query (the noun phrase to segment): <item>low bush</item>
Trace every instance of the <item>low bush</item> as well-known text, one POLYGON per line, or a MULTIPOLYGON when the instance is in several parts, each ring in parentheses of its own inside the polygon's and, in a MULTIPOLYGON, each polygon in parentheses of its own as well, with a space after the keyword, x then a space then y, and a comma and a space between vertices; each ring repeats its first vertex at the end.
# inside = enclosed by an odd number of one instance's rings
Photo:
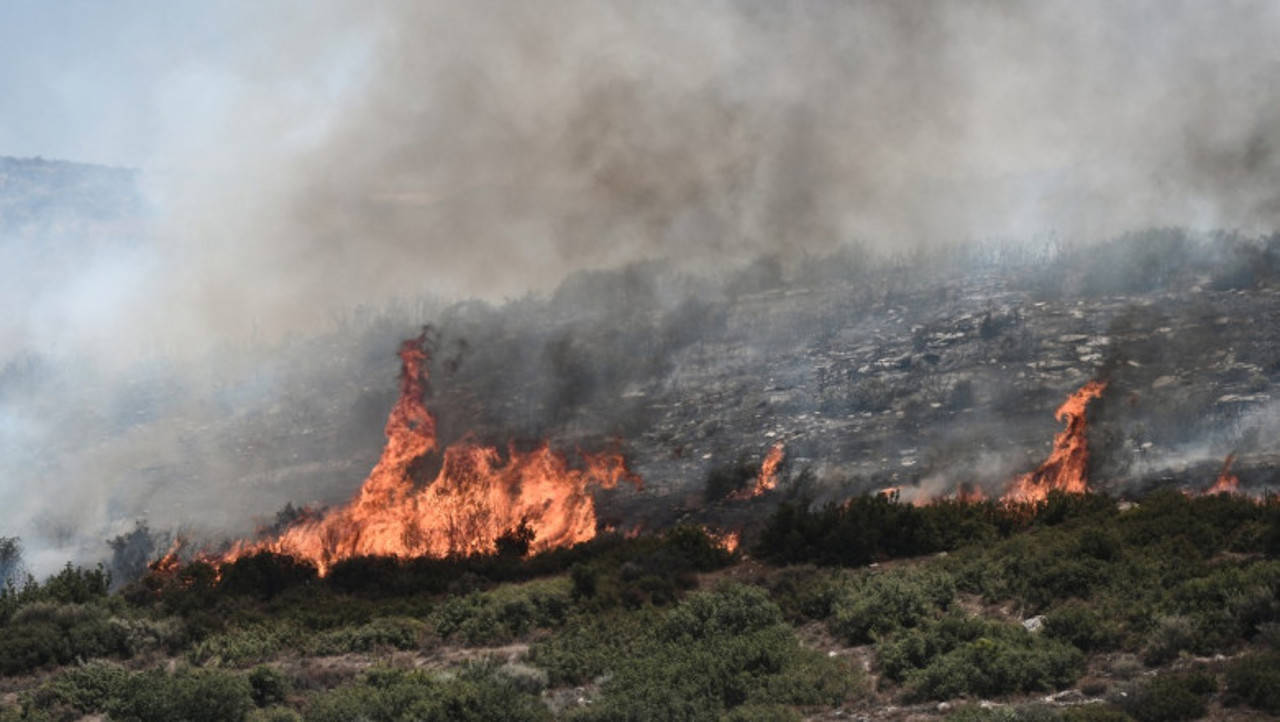
POLYGON ((522 693, 509 678, 497 673, 492 665, 480 663, 465 667, 453 678, 437 679, 427 672, 376 668, 364 674, 356 683, 314 696, 308 705, 307 718, 316 722, 346 722, 359 719, 374 722, 485 722, 492 720, 541 722, 552 717, 537 695, 522 693))
MULTIPOLYGON (((603 699, 574 718, 590 720, 639 719, 714 719, 737 713, 747 719, 776 719, 782 708, 838 705, 858 690, 858 673, 844 662, 802 647, 782 618, 781 610, 755 587, 727 586, 693 595, 664 614, 656 624, 642 626, 625 647, 614 646, 608 638, 593 640, 609 646, 587 653, 604 663, 593 670, 608 674, 601 687, 603 699)), ((536 648, 531 658, 537 663, 546 656, 536 648)), ((565 666, 562 659, 552 657, 562 672, 565 666)))
POLYGON ((943 700, 966 695, 991 696, 1057 689, 1072 683, 1080 674, 1083 658, 1080 652, 1069 645, 1029 633, 1019 625, 971 617, 952 616, 904 632, 878 647, 878 659, 886 676, 907 686, 909 698, 943 700))
POLYGON ((414 650, 419 648, 427 625, 416 619, 400 617, 379 617, 361 626, 340 628, 326 632, 305 645, 311 654, 330 655, 358 652, 369 652, 381 649, 414 650))
POLYGON ((192 646, 187 654, 188 660, 194 664, 206 666, 228 666, 239 667, 257 664, 271 660, 287 647, 305 643, 305 637, 297 630, 290 626, 282 624, 260 624, 213 635, 192 646))
POLYGON ((1106 651, 1118 648, 1123 639, 1119 626, 1114 620, 1099 612, 1092 606, 1077 600, 1071 600, 1051 609, 1046 613, 1044 621, 1044 633, 1047 637, 1069 643, 1084 652, 1106 651))
POLYGON ((1217 684, 1210 675, 1200 672, 1183 674, 1166 674, 1158 676, 1145 683, 1130 688, 1120 705, 1123 711, 1138 722, 1175 722, 1203 717, 1207 712, 1208 695, 1216 690, 1217 684))
POLYGON ((9 675, 26 673, 39 668, 69 663, 77 659, 126 656, 131 652, 129 629, 105 609, 95 604, 36 602, 25 606, 15 613, 0 635, 0 674, 9 675))
POLYGON ((831 632, 855 644, 870 643, 901 628, 912 628, 937 617, 951 605, 956 595, 955 581, 945 571, 931 567, 911 567, 880 573, 863 574, 849 579, 835 590, 830 606, 831 616, 827 623, 831 632))
POLYGON ((1280 715, 1280 653, 1269 651, 1244 655, 1228 664, 1225 669, 1226 694, 1223 703, 1234 705, 1242 703, 1271 714, 1280 715))
POLYGON ((181 668, 171 674, 161 669, 133 673, 111 664, 98 663, 72 669, 46 683, 32 695, 31 711, 75 710, 80 713, 106 713, 111 720, 123 722, 170 722, 175 719, 194 722, 241 722, 253 706, 253 688, 246 676, 230 671, 181 668))

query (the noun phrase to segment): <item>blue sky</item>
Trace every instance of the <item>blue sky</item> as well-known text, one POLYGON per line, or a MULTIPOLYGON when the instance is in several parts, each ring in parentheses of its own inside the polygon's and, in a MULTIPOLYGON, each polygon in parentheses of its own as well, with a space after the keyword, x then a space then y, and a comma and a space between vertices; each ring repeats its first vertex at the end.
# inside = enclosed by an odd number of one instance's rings
POLYGON ((269 83, 291 87, 286 92, 314 92, 344 74, 333 69, 350 61, 341 48, 350 33, 333 34, 333 44, 317 43, 307 22, 333 22, 319 4, 287 0, 276 2, 169 0, 6 0, 0 4, 0 155, 31 156, 136 167, 165 167, 177 162, 225 127, 226 117, 255 85, 269 83), (308 62, 291 65, 281 61, 281 43, 288 44, 307 34, 313 35, 300 49, 308 62), (318 74, 326 77, 319 84, 307 82, 318 74))
POLYGON ((54 158, 133 166, 149 162, 160 149, 164 118, 174 110, 165 105, 176 101, 185 78, 223 63, 230 52, 221 17, 211 10, 212 3, 69 0, 61 3, 42 0, 9 0, 0 5, 0 97, 4 98, 0 122, 0 154, 54 158))

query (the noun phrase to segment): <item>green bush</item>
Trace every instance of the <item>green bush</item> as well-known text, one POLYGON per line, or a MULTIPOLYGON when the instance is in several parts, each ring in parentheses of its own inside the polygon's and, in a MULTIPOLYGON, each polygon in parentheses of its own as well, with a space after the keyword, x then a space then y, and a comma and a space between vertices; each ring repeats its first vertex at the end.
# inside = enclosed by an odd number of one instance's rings
POLYGON ((308 708, 308 719, 317 722, 347 722, 358 719, 373 722, 484 722, 502 720, 540 722, 550 719, 550 712, 536 695, 521 693, 510 680, 496 673, 492 665, 482 663, 464 667, 454 678, 436 679, 426 672, 389 669, 371 669, 355 684, 342 687, 313 697, 308 708))
POLYGON ((1181 652, 1193 650, 1200 646, 1201 636, 1192 619, 1185 616, 1167 616, 1157 620, 1155 628, 1149 636, 1142 654, 1143 662, 1149 666, 1157 666, 1169 663, 1178 657, 1181 652))
POLYGON ((229 671, 185 668, 171 675, 161 670, 152 670, 131 675, 113 697, 106 701, 104 708, 112 720, 123 722, 171 722, 178 719, 187 722, 241 722, 253 706, 252 688, 245 676, 229 671))
POLYGON ((529 662, 546 671, 553 686, 584 685, 601 676, 616 665, 619 659, 636 653, 637 648, 660 622, 653 611, 624 614, 599 614, 575 618, 551 637, 533 642, 529 652, 529 662))
POLYGON ((423 622, 415 619, 402 617, 380 617, 358 627, 345 627, 324 633, 308 645, 310 653, 325 655, 343 654, 353 652, 368 652, 383 648, 403 650, 414 650, 419 648, 426 626, 423 622))
POLYGON ((187 655, 189 661, 195 664, 213 666, 227 665, 236 667, 257 664, 268 661, 280 653, 283 649, 301 642, 303 637, 296 629, 284 624, 260 624, 213 635, 192 646, 187 655))
POLYGON ((1063 722, 1132 722, 1133 718, 1117 709, 1098 704, 1089 704, 1070 708, 1064 711, 1062 716, 1063 722))
POLYGON ((1026 632, 1021 626, 972 617, 951 616, 901 633, 879 646, 877 652, 881 668, 889 678, 907 684, 909 697, 919 699, 949 699, 964 695, 997 696, 1021 692, 1044 691, 1064 687, 1077 679, 1083 658, 1079 651, 1069 645, 1026 632))
POLYGON ((1228 664, 1225 669, 1226 693, 1223 703, 1232 704, 1244 703, 1256 709, 1272 714, 1280 715, 1280 653, 1272 652, 1263 652, 1244 655, 1228 664))
POLYGON ((1121 632, 1115 622, 1098 612, 1095 608, 1077 600, 1070 600, 1048 611, 1044 620, 1044 633, 1047 637, 1069 643, 1084 652, 1105 651, 1117 648, 1122 640, 1121 632))
POLYGON ((123 722, 170 722, 177 720, 192 722, 237 722, 243 719, 253 705, 251 684, 244 676, 229 671, 182 668, 171 675, 160 669, 133 673, 105 662, 70 669, 42 686, 32 695, 32 710, 72 709, 80 713, 107 713, 112 720, 123 722))
POLYGON ((1207 711, 1207 695, 1217 688, 1211 676, 1201 673, 1169 674, 1158 676, 1148 682, 1131 688, 1120 707, 1130 716, 1139 722, 1175 722, 1203 717, 1207 711))
POLYGON ((284 675, 277 669, 265 665, 261 665, 251 670, 247 676, 251 689, 251 694, 254 704, 259 707, 268 707, 282 704, 285 700, 288 693, 288 683, 284 675))
MULTIPOLYGON (((801 647, 790 628, 782 622, 781 610, 756 587, 724 586, 709 592, 697 593, 664 614, 658 624, 643 626, 625 647, 613 645, 607 637, 595 641, 606 646, 588 654, 603 661, 600 669, 608 675, 601 687, 603 699, 579 715, 583 719, 655 719, 688 720, 715 719, 744 707, 742 715, 772 715, 780 707, 828 706, 840 703, 857 690, 858 674, 844 662, 801 647)), ((530 656, 537 664, 543 654, 536 652, 530 656)))
POLYGON ((129 634, 125 625, 113 618, 107 610, 95 604, 36 602, 24 606, 15 613, 0 635, 0 674, 8 675, 25 673, 46 666, 69 663, 77 659, 129 655, 129 634))
POLYGON ((39 709, 69 708, 84 713, 100 712, 104 701, 117 696, 131 674, 117 664, 102 662, 91 662, 84 665, 69 668, 37 689, 32 698, 32 708, 39 709))
POLYGON ((453 596, 440 605, 433 615, 435 632, 442 637, 459 639, 468 644, 475 645, 505 642, 536 629, 558 627, 564 623, 571 605, 567 580, 554 579, 500 587, 489 592, 474 592, 465 596, 453 596))
POLYGON ((946 572, 930 567, 911 567, 888 572, 864 574, 850 580, 836 590, 831 601, 831 617, 827 625, 833 633, 855 644, 872 642, 899 629, 915 627, 938 616, 953 603, 956 592, 955 582, 946 572))

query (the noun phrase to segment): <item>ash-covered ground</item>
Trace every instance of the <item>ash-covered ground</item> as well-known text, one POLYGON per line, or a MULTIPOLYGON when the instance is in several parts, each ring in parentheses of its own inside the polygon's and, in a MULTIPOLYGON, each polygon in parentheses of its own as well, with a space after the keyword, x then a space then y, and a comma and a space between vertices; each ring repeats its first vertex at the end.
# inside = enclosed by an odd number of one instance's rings
POLYGON ((822 502, 895 485, 906 500, 950 494, 963 482, 996 494, 1016 475, 1036 468, 1062 426, 1052 416, 1066 396, 1092 378, 1106 379, 1108 391, 1089 408, 1094 486, 1120 495, 1167 483, 1195 490, 1210 486, 1228 453, 1246 491, 1263 492, 1277 483, 1276 440, 1280 417, 1272 389, 1280 372, 1280 240, 1155 230, 1094 244, 1011 253, 1007 247, 986 247, 934 258, 874 259, 853 245, 833 255, 800 259, 768 257, 718 276, 692 276, 659 262, 572 275, 553 293, 500 303, 410 301, 338 316, 325 333, 260 345, 229 345, 195 360, 160 357, 107 379, 91 360, 28 355, 10 361, 0 379, 6 405, 63 433, 41 435, 25 452, 33 488, 65 489, 65 478, 94 475, 93 493, 32 506, 34 527, 60 545, 91 547, 145 519, 152 529, 214 541, 251 533, 287 504, 341 504, 350 498, 380 454, 384 419, 396 396, 397 342, 431 324, 430 399, 443 444, 469 436, 502 447, 547 441, 570 454, 618 443, 646 486, 599 492, 602 519, 623 528, 661 526, 679 518, 743 525, 782 498, 822 502), (786 448, 780 486, 760 502, 722 499, 734 486, 747 484, 769 448, 780 441, 786 448))

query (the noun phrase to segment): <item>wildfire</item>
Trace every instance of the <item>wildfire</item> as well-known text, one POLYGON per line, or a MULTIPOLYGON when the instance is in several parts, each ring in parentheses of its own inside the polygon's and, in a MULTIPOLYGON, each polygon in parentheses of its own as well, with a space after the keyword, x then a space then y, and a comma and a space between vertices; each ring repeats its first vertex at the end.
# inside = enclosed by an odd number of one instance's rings
POLYGON ((1235 494, 1239 493, 1239 478, 1230 471, 1235 459, 1235 454, 1229 454, 1225 459, 1221 470, 1214 484, 1204 492, 1205 495, 1228 494, 1235 494))
POLYGON ((771 448, 762 462, 760 471, 756 478, 754 485, 749 489, 743 489, 730 494, 728 498, 732 500, 741 500, 760 497, 765 493, 776 488, 778 470, 784 458, 784 446, 783 442, 778 442, 771 448))
POLYGON ((641 486, 640 478, 628 470, 620 452, 581 453, 584 469, 572 468, 565 457, 544 444, 528 452, 509 447, 505 459, 497 449, 468 439, 444 449, 441 469, 432 483, 416 489, 414 474, 422 461, 437 450, 434 418, 423 402, 428 355, 425 334, 402 343, 399 352, 402 364, 399 397, 386 422, 387 443, 381 457, 351 503, 298 521, 273 539, 238 543, 223 561, 266 550, 312 561, 323 575, 334 562, 357 556, 440 557, 494 552, 497 538, 522 526, 533 532, 531 553, 578 543, 595 537, 597 523, 594 502, 588 491, 593 486, 612 488, 621 480, 641 486))
POLYGON ((718 547, 731 554, 737 551, 741 543, 741 532, 731 530, 725 531, 703 526, 702 529, 707 538, 718 547))
POLYGON ((1032 503, 1044 500, 1052 490, 1076 494, 1088 493, 1089 452, 1087 438, 1086 408, 1091 401, 1101 396, 1107 386, 1105 381, 1092 380, 1072 394, 1056 412, 1055 418, 1067 426, 1055 438, 1052 453, 1035 471, 1017 477, 1002 499, 1012 503, 1032 503))

